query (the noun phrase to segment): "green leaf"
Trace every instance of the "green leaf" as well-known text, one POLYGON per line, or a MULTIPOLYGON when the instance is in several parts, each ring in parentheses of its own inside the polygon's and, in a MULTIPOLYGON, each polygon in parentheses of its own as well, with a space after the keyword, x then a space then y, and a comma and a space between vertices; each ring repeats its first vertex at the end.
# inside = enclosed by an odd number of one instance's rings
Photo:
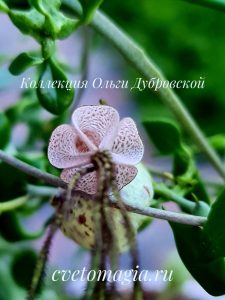
POLYGON ((213 246, 201 228, 182 224, 170 223, 170 225, 173 231, 176 243, 177 249, 182 260, 184 264, 191 274, 208 293, 214 296, 219 296, 225 294, 225 263, 224 258, 216 258, 214 253, 213 246))
MULTIPOLYGON (((6 252, 5 250, 2 251, 4 256, 1 256, 0 265, 0 286, 5 288, 0 288, 0 298, 1 300, 18 299, 24 299, 24 294, 22 290, 22 294, 20 288, 16 285, 11 275, 11 271, 9 267, 9 265, 11 261, 11 254, 9 250, 7 248, 6 252)), ((0 242, 2 246, 2 239, 0 242)))
POLYGON ((21 74, 29 68, 36 65, 43 63, 44 60, 41 58, 30 55, 32 54, 26 53, 25 52, 20 54, 12 61, 12 62, 9 67, 9 71, 14 75, 19 75, 21 74))
POLYGON ((4 1, 5 1, 9 8, 12 9, 19 9, 23 10, 28 9, 30 8, 29 1, 29 0, 3 0, 4 1))
POLYGON ((17 212, 13 211, 11 212, 6 212, 1 215, 0 216, 0 233, 1 235, 6 241, 11 242, 17 242, 27 240, 34 240, 40 238, 44 233, 43 229, 33 233, 29 232, 26 231, 23 227, 21 223, 21 221, 17 212))
POLYGON ((194 171, 195 173, 196 168, 193 161, 192 155, 188 148, 183 146, 182 148, 178 148, 174 153, 173 172, 174 176, 177 177, 181 178, 182 175, 182 180, 190 181, 191 177, 192 178, 194 171))
POLYGON ((45 22, 43 26, 44 30, 54 39, 58 38, 61 39, 68 37, 77 27, 79 22, 76 20, 69 18, 65 16, 60 11, 61 1, 59 0, 54 0, 50 1, 44 0, 30 0, 30 4, 41 14, 45 17, 45 22))
POLYGON ((201 5, 207 7, 214 9, 216 9, 220 11, 224 11, 225 13, 225 1, 223 0, 185 0, 188 2, 201 5))
POLYGON ((82 22, 86 24, 90 23, 96 10, 98 9, 101 4, 102 4, 103 0, 80 0, 81 6, 82 4, 83 12, 82 22))
POLYGON ((27 11, 17 10, 10 10, 9 15, 10 18, 13 23, 23 34, 32 36, 33 37, 39 42, 44 38, 49 36, 49 33, 44 31, 43 28, 45 20, 45 17, 41 14, 35 9, 31 9, 27 11))
POLYGON ((79 21, 76 19, 72 19, 65 16, 61 13, 59 9, 62 1, 54 0, 50 1, 44 0, 37 1, 29 1, 32 7, 28 10, 25 11, 21 10, 9 10, 9 16, 11 20, 18 29, 24 34, 29 35, 35 38, 38 42, 42 42, 44 39, 49 38, 54 40, 68 37, 79 25, 79 21))
POLYGON ((151 120, 147 121, 144 121, 143 124, 149 136, 153 142, 160 153, 164 155, 173 154, 174 159, 173 164, 173 174, 177 183, 182 190, 184 196, 188 197, 188 199, 193 200, 193 195, 199 199, 205 202, 209 203, 210 201, 209 197, 202 183, 197 169, 196 168, 191 150, 183 142, 181 133, 178 127, 174 123, 169 120, 151 120))
POLYGON ((225 257, 225 189, 222 193, 214 203, 212 206, 208 219, 205 225, 204 226, 204 233, 207 235, 214 246, 214 250, 215 254, 219 257, 225 257))
POLYGON ((74 94, 74 90, 66 87, 65 82, 69 82, 65 74, 55 61, 49 59, 48 63, 42 73, 39 81, 44 83, 44 86, 48 82, 53 82, 57 83, 56 87, 48 88, 41 87, 41 85, 38 86, 37 91, 38 98, 42 106, 50 112, 54 114, 59 115, 63 113, 71 104, 73 100, 74 94), (58 84, 60 85, 58 88, 58 84))
POLYGON ((208 216, 210 211, 210 207, 207 203, 202 201, 198 201, 196 204, 195 208, 192 212, 193 215, 206 217, 208 216))
POLYGON ((222 155, 224 155, 225 153, 225 135, 223 134, 218 134, 213 136, 209 138, 208 139, 208 140, 212 147, 216 150, 222 155))
POLYGON ((144 121, 143 124, 149 136, 161 154, 170 154, 174 152, 179 150, 182 146, 181 141, 181 135, 180 131, 177 126, 170 121, 168 120, 154 120, 152 121, 144 121))
POLYGON ((5 163, 1 162, 0 165, 0 179, 1 185, 0 202, 10 200, 24 195, 25 193, 26 175, 5 163))
POLYGON ((2 149, 6 147, 10 140, 10 136, 11 132, 10 123, 8 119, 4 113, 0 111, 0 149, 2 149))
POLYGON ((3 2, 5 1, 0 0, 0 12, 3 11, 1 12, 8 13, 9 9, 7 5, 5 5, 7 4, 3 2))
POLYGON ((11 264, 11 270, 12 276, 16 284, 21 287, 27 290, 29 289, 36 264, 37 260, 37 256, 35 252, 31 249, 23 249, 15 255, 11 264))
POLYGON ((175 179, 184 192, 184 196, 189 199, 195 201, 196 199, 201 200, 207 203, 210 203, 210 199, 208 194, 202 181, 194 161, 193 156, 191 151, 186 145, 182 144, 182 148, 174 153, 173 172, 175 179))

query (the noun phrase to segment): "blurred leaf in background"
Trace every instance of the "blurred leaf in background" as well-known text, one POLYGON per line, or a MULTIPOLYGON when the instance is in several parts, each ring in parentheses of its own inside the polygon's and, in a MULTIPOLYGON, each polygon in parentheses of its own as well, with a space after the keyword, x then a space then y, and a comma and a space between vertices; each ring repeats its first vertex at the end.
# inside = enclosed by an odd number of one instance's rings
MULTIPOLYGON (((179 89, 177 92, 185 103, 206 133, 210 135, 220 132, 225 132, 225 124, 224 120, 225 110, 225 91, 224 86, 225 64, 224 56, 225 50, 224 27, 225 29, 225 15, 223 12, 201 6, 194 5, 184 1, 178 1, 166 0, 154 1, 144 0, 139 3, 133 0, 128 2, 116 0, 114 1, 105 1, 102 6, 105 12, 110 16, 141 45, 160 67, 169 80, 197 80, 201 77, 205 78, 205 89, 179 89)), ((164 116, 169 115, 155 94, 150 95, 148 90, 142 92, 138 91, 136 97, 141 112, 144 118, 149 112, 164 116)), ((130 77, 138 76, 136 73, 130 73, 130 77)))

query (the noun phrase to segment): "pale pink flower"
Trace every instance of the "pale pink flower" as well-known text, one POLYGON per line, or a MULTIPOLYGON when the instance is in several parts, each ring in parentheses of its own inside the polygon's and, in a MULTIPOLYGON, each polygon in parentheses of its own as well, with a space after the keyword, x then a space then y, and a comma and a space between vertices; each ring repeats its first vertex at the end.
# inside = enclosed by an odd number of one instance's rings
MULTIPOLYGON (((140 162, 143 156, 144 148, 143 144, 140 138, 134 121, 130 118, 125 118, 120 121, 118 112, 113 107, 102 105, 98 106, 83 106, 76 109, 72 116, 72 125, 63 124, 59 126, 54 130, 50 139, 48 150, 48 157, 51 164, 56 167, 63 169, 61 176, 62 180, 69 183, 73 177, 81 167, 90 165, 91 161, 91 156, 98 151, 109 150, 114 164, 115 164, 116 178, 116 182, 119 190, 133 180, 137 174, 136 164, 140 162)), ((79 180, 76 186, 76 190, 80 190, 90 194, 96 194, 98 181, 96 170, 82 176, 79 180)))

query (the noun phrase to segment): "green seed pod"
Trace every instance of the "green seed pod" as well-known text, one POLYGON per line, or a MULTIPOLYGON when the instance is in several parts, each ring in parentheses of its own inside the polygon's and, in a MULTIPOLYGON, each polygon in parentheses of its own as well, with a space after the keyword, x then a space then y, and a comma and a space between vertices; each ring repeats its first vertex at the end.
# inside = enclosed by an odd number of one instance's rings
MULTIPOLYGON (((95 200, 85 193, 84 195, 73 198, 69 201, 66 201, 62 209, 62 223, 61 228, 65 235, 87 249, 93 249, 95 242, 95 210, 96 204, 95 200)), ((149 207, 153 196, 153 191, 151 178, 148 172, 142 164, 137 165, 138 173, 135 179, 129 184, 121 190, 121 196, 125 204, 141 207, 149 207)), ((125 229, 123 217, 119 209, 110 207, 107 214, 111 217, 115 226, 115 230, 117 238, 117 247, 121 253, 129 249, 129 243, 127 240, 127 227, 125 229)), ((143 216, 132 213, 128 213, 132 225, 135 232, 137 232, 138 228, 145 222, 148 217, 143 216)))

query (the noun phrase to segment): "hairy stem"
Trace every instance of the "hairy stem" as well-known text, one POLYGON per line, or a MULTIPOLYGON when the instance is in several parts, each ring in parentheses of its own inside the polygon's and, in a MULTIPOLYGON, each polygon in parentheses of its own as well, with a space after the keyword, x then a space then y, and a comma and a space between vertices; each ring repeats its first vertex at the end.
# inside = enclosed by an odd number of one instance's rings
MULTIPOLYGON (((98 32, 109 40, 117 49, 122 55, 142 76, 148 80, 155 78, 164 81, 166 80, 161 71, 139 46, 127 35, 102 13, 97 10, 90 25, 98 32)), ((219 174, 225 179, 225 169, 219 157, 212 147, 208 143, 206 138, 192 117, 179 98, 171 88, 160 88, 158 93, 162 101, 172 112, 180 123, 189 134, 197 145, 203 151, 219 174)), ((68 7, 77 15, 81 16, 82 12, 81 8, 77 0, 62 0, 63 4, 68 7)))
POLYGON ((48 234, 41 251, 38 258, 34 272, 32 279, 31 286, 28 292, 27 299, 28 300, 35 300, 36 297, 35 297, 38 291, 39 286, 41 285, 45 270, 48 259, 51 244, 56 232, 58 228, 58 226, 54 223, 52 223, 49 228, 49 230, 48 234))
MULTIPOLYGON (((171 212, 159 209, 152 208, 150 207, 144 208, 140 206, 132 206, 124 205, 128 211, 147 216, 179 223, 197 226, 203 225, 206 221, 206 218, 173 212, 171 212)), ((62 188, 67 189, 67 184, 61 180, 61 179, 46 172, 44 172, 36 168, 13 157, 12 157, 0 150, 0 159, 3 161, 27 174, 36 178, 42 180, 51 185, 62 188)), ((119 208, 112 200, 112 206, 119 208)))
POLYGON ((13 210, 25 204, 29 199, 29 197, 25 195, 25 196, 20 197, 9 201, 0 203, 0 214, 7 211, 13 210))

